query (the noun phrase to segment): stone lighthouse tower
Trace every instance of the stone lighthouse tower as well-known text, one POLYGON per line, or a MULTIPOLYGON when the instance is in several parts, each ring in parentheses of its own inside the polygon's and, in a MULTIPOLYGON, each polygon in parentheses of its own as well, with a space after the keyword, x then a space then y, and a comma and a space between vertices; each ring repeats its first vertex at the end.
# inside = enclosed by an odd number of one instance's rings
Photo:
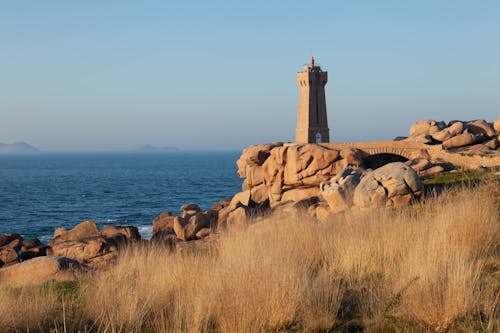
POLYGON ((325 92, 325 86, 327 82, 327 72, 321 70, 320 66, 315 66, 314 61, 314 57, 311 57, 311 62, 309 66, 304 66, 303 70, 296 74, 299 91, 298 113, 296 133, 296 143, 318 143, 329 142, 329 131, 327 119, 325 92))

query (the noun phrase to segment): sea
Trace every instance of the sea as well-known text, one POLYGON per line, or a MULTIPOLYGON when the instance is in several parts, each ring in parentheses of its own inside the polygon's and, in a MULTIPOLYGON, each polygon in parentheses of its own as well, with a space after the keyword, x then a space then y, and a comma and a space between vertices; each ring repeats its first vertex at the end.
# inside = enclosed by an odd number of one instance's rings
POLYGON ((48 153, 26 154, 0 154, 0 233, 19 233, 25 238, 37 238, 46 244, 52 237, 56 227, 71 228, 80 222, 91 219, 100 227, 107 225, 132 225, 137 227, 144 238, 151 238, 152 220, 163 211, 170 211, 175 214, 179 214, 181 205, 185 203, 196 203, 203 209, 207 209, 220 200, 231 196, 240 191, 242 181, 237 175, 236 162, 241 152, 237 151, 216 152, 106 153, 48 153))

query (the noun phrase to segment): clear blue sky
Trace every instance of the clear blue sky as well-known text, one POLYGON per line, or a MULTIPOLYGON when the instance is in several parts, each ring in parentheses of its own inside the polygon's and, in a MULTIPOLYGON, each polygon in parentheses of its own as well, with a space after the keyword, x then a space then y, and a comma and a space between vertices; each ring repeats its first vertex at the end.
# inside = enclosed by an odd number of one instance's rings
POLYGON ((332 141, 391 139, 398 135, 405 135, 411 123, 419 119, 433 118, 443 120, 484 118, 490 121, 500 117, 500 1, 421 0, 409 1, 108 1, 47 1, 1 1, 0 6, 0 142, 27 141, 44 150, 125 150, 147 144, 195 149, 238 149, 253 143, 293 140, 296 120, 297 90, 295 74, 312 54, 330 75, 326 88, 328 114, 332 141))

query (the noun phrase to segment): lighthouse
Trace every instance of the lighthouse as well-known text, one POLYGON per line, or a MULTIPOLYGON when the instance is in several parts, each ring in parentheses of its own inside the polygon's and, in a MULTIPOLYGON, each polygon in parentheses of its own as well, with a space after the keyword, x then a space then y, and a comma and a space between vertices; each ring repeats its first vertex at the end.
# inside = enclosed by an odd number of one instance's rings
POLYGON ((325 86, 327 82, 327 72, 322 70, 319 66, 315 66, 314 57, 311 57, 310 65, 304 66, 302 71, 296 73, 297 82, 299 89, 298 112, 296 134, 296 143, 324 143, 329 142, 329 131, 327 119, 325 92, 325 86))

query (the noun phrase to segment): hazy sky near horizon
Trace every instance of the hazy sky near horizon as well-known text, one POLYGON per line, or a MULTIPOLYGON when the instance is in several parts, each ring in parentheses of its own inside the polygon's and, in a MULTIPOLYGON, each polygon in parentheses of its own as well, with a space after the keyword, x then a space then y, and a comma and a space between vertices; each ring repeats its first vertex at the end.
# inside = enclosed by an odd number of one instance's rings
POLYGON ((313 55, 329 76, 326 92, 331 141, 354 141, 391 139, 399 135, 407 135, 408 128, 415 120, 432 118, 442 120, 483 118, 492 121, 500 117, 500 1, 428 0, 408 1, 102 1, 5 1, 0 4, 0 142, 26 141, 44 150, 62 151, 101 150, 128 150, 147 144, 158 146, 174 146, 186 149, 239 149, 253 143, 294 140, 298 93, 294 75, 313 55))

